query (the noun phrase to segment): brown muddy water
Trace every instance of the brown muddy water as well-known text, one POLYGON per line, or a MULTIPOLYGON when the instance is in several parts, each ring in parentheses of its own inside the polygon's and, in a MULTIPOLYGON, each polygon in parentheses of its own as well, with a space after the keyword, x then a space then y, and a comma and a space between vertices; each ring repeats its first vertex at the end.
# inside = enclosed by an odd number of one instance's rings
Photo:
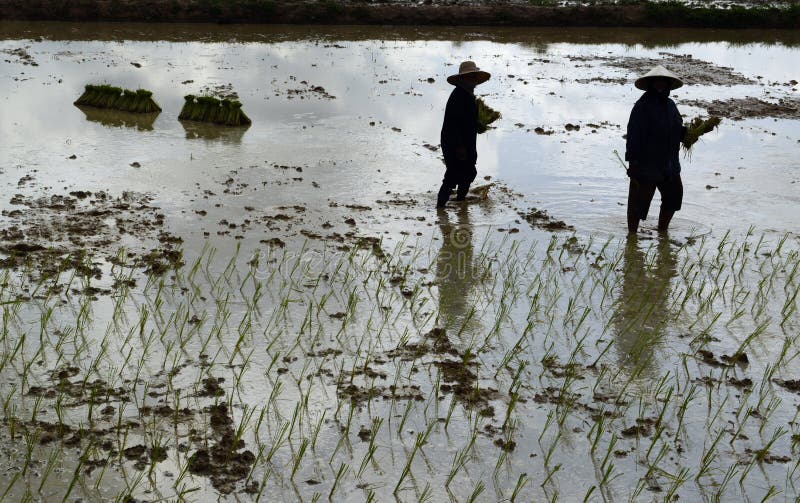
POLYGON ((799 40, 796 33, 629 30, 427 30, 376 28, 96 25, 2 23, 0 27, 2 218, 2 304, 0 495, 7 501, 317 501, 506 501, 795 500, 798 496, 798 399, 800 148, 799 40), (657 237, 650 219, 637 239, 624 239, 626 178, 614 151, 624 152, 624 127, 637 94, 631 80, 658 61, 684 76, 688 84, 673 95, 687 121, 710 110, 725 120, 682 160, 686 200, 668 237, 657 237), (438 214, 432 209, 443 168, 437 143, 450 75, 462 59, 473 59, 494 77, 477 92, 504 116, 479 141, 479 182, 494 183, 487 196, 438 214), (88 82, 150 89, 163 111, 156 115, 124 114, 72 106, 88 82), (247 128, 225 128, 176 120, 186 94, 237 95, 253 124, 247 128))

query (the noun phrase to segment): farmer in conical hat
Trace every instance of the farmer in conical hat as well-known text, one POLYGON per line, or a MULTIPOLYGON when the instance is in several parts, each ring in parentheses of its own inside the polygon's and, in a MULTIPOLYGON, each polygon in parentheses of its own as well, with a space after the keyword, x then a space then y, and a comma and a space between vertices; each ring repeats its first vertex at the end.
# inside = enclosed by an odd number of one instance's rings
POLYGON ((448 82, 455 86, 447 102, 441 134, 441 144, 446 170, 437 200, 437 208, 444 208, 453 189, 457 187, 456 200, 464 200, 477 173, 476 169, 477 153, 476 148, 477 126, 477 108, 474 90, 476 86, 489 80, 490 74, 479 69, 473 61, 466 61, 460 64, 459 72, 448 77, 448 82))
POLYGON ((679 77, 662 66, 657 66, 635 82, 635 86, 645 92, 633 107, 627 127, 626 159, 629 163, 628 172, 630 179, 627 214, 628 230, 631 235, 638 231, 639 220, 645 220, 656 189, 662 195, 658 223, 658 232, 665 232, 675 212, 681 209, 683 190, 680 174, 679 146, 687 131, 674 101, 669 98, 670 91, 681 87, 683 83, 679 77))

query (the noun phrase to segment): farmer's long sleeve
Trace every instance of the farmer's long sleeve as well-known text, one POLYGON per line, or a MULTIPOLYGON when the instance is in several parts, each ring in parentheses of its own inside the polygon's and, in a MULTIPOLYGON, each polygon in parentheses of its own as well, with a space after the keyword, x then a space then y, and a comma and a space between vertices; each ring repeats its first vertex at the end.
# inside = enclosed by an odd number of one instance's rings
POLYGON ((441 134, 441 143, 445 161, 457 161, 464 162, 474 165, 477 159, 476 143, 477 133, 477 106, 473 95, 460 87, 455 87, 447 102, 441 134), (467 159, 457 159, 459 149, 463 149, 467 159))
POLYGON ((681 168, 679 158, 680 143, 687 129, 683 126, 682 119, 674 102, 666 96, 661 96, 649 90, 636 102, 631 113, 627 128, 626 154, 625 158, 631 163, 631 176, 641 179, 655 182, 680 174, 681 168))
POLYGON ((644 133, 645 122, 644 111, 638 100, 632 109, 627 127, 625 160, 633 164, 641 162, 642 157, 643 144, 645 140, 645 131, 644 133))

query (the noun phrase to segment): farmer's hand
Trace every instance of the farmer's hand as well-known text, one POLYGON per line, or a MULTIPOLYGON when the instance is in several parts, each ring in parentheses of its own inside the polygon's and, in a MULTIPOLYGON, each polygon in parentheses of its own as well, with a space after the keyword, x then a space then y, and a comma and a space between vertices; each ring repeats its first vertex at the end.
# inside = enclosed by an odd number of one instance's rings
POLYGON ((640 167, 638 163, 634 162, 629 162, 629 166, 626 170, 627 175, 632 178, 637 176, 639 173, 639 169, 640 167))

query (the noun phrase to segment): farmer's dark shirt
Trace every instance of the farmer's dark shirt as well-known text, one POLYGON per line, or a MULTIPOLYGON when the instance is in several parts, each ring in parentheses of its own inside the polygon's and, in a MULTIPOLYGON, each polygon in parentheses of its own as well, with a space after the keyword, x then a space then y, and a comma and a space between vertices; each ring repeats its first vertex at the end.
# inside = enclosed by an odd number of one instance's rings
POLYGON ((658 182, 679 174, 681 170, 679 159, 680 143, 686 131, 682 123, 682 119, 673 100, 652 91, 646 91, 633 107, 627 127, 626 159, 630 164, 630 173, 632 177, 647 181, 658 182))
POLYGON ((474 95, 460 87, 456 86, 451 93, 446 106, 443 124, 441 132, 441 144, 445 162, 448 166, 465 163, 474 166, 477 160, 476 140, 477 134, 477 105, 474 95), (458 160, 456 151, 460 147, 466 150, 466 160, 458 160))

